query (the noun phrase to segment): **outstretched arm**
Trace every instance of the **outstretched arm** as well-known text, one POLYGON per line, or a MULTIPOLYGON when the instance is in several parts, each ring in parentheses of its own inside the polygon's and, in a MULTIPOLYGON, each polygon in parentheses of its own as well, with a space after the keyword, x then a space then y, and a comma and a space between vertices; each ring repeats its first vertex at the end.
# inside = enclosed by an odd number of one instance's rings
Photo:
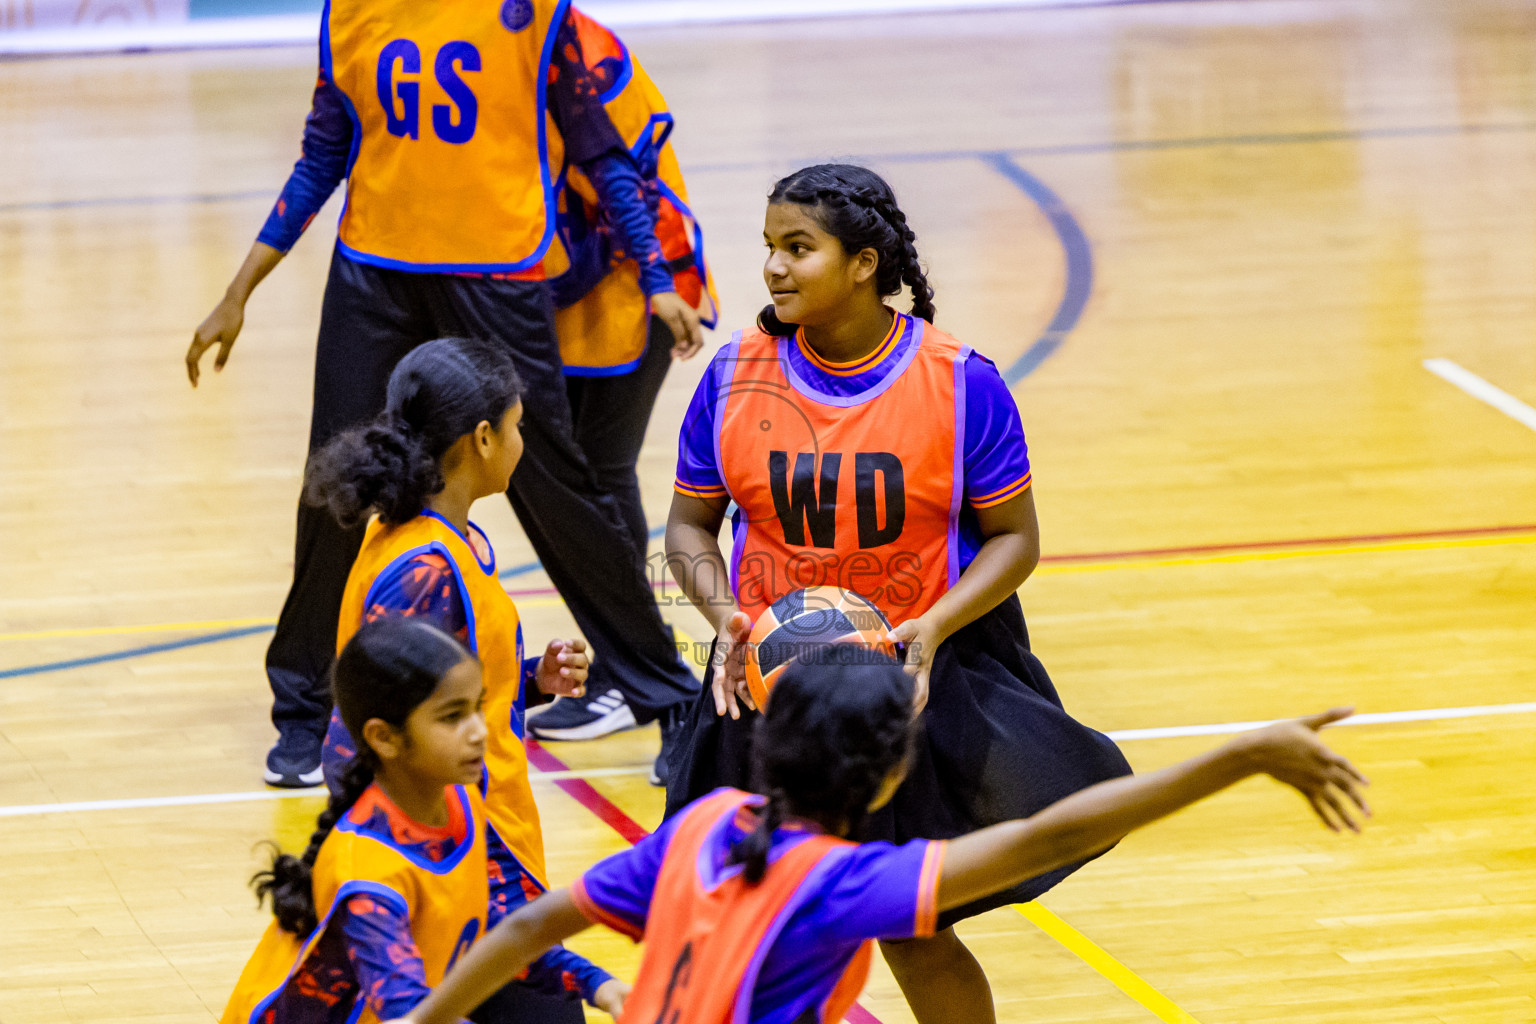
POLYGON ((940 911, 957 907, 1103 850, 1126 835, 1255 774, 1268 774, 1302 792, 1327 828, 1360 830, 1350 804, 1367 816, 1371 813, 1360 790, 1368 782, 1346 759, 1330 750, 1316 735, 1318 729, 1352 715, 1352 709, 1336 709, 1240 735, 1215 750, 1154 773, 1117 779, 1085 789, 1026 819, 998 824, 949 842, 937 896, 940 911))
POLYGON ((457 1024, 547 950, 589 927, 591 923, 577 908, 566 888, 547 893, 510 915, 471 947, 470 951, 454 965, 442 982, 406 1016, 392 1024, 457 1024))

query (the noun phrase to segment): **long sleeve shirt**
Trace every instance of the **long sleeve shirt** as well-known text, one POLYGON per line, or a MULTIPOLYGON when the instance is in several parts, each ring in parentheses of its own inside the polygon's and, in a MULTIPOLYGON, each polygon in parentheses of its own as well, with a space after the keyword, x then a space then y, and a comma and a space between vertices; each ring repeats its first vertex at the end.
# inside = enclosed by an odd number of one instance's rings
MULTIPOLYGON (((579 38, 569 19, 560 26, 552 58, 548 94, 550 111, 565 142, 567 159, 581 169, 593 183, 624 254, 639 263, 641 288, 647 296, 675 290, 655 232, 655 217, 646 202, 643 177, 602 105, 600 87, 583 58, 579 38)), ((321 67, 303 134, 302 154, 258 236, 258 241, 287 253, 351 169, 356 126, 343 93, 327 76, 321 67)))

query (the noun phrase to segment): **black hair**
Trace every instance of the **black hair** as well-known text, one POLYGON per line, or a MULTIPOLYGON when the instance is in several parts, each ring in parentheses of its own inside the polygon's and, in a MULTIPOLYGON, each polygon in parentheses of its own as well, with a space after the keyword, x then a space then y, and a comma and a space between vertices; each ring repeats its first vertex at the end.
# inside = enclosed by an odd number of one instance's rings
MULTIPOLYGON (((820 164, 799 170, 776 182, 768 197, 769 204, 790 203, 808 207, 822 228, 838 239, 847 253, 853 255, 865 249, 874 249, 880 258, 875 280, 878 293, 882 298, 898 294, 905 283, 912 292, 912 315, 931 322, 935 317, 934 293, 919 262, 914 235, 890 185, 877 173, 861 166, 845 164, 820 164)), ((794 326, 779 321, 771 304, 759 314, 758 325, 769 334, 785 337, 794 333, 794 326)))
POLYGON ((403 357, 389 377, 385 410, 370 423, 342 431, 312 455, 306 469, 305 500, 312 505, 327 507, 340 524, 349 527, 362 523, 375 509, 387 524, 402 524, 420 514, 428 498, 444 486, 439 460, 457 439, 473 431, 482 420, 498 428, 506 412, 521 395, 522 386, 511 357, 504 347, 484 341, 449 336, 422 344, 403 357))
POLYGON ((829 644, 791 662, 774 687, 765 714, 756 725, 753 740, 753 788, 766 796, 755 830, 732 848, 730 862, 745 864, 744 876, 749 883, 759 882, 766 870, 772 835, 788 814, 813 820, 832 833, 843 835, 857 832, 884 780, 910 756, 916 729, 914 713, 914 680, 892 659, 858 644, 829 644))
POLYGON ((387 617, 365 624, 344 647, 331 670, 333 695, 342 719, 354 741, 357 753, 346 765, 301 857, 284 854, 273 845, 273 861, 270 869, 259 872, 250 880, 259 902, 269 897, 280 928, 304 938, 318 925, 312 882, 312 870, 321 846, 333 828, 373 781, 380 761, 363 736, 364 723, 377 717, 399 730, 411 713, 433 693, 443 676, 473 655, 452 636, 419 619, 387 617))

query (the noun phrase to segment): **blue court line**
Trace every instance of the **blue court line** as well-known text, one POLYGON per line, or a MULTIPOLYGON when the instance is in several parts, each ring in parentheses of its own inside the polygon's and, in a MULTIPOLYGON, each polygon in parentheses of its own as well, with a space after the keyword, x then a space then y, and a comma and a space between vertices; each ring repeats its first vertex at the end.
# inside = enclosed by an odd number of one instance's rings
MULTIPOLYGON (((1233 146, 1270 146, 1487 134, 1516 134, 1536 131, 1536 121, 1485 124, 1412 126, 1372 129, 1182 137, 1166 139, 1071 143, 992 150, 965 149, 852 155, 845 158, 855 162, 882 163, 925 163, 973 159, 986 160, 999 152, 1020 159, 1233 146)), ((193 194, 88 198, 0 204, 0 214, 64 209, 179 204, 210 204, 259 200, 276 201, 278 186, 269 189, 193 194)), ((794 167, 814 162, 814 158, 789 161, 772 159, 692 165, 687 173, 698 174, 794 167)))
POLYGON ((212 204, 263 199, 275 202, 277 195, 271 188, 258 190, 174 195, 107 197, 0 204, 0 213, 85 208, 100 208, 132 206, 185 204, 189 205, 212 204))
POLYGON ((260 625, 199 635, 179 640, 131 648, 88 657, 30 665, 0 671, 0 680, 42 674, 122 660, 180 649, 215 643, 272 631, 274 627, 270 625, 260 625))
MULTIPOLYGON (((498 573, 498 579, 505 580, 543 568, 541 562, 537 560, 528 562, 513 566, 498 573)), ((649 530, 648 539, 654 540, 664 534, 666 527, 663 525, 649 530)))
POLYGON ((1004 379, 1011 388, 1031 374, 1062 345, 1067 335, 1077 326, 1092 290, 1094 269, 1091 247, 1079 223, 1057 194, 1007 154, 999 152, 982 156, 982 161, 1022 190, 1049 220, 1063 248, 1066 259, 1066 278, 1062 298, 1054 315, 1042 334, 1003 372, 1004 379))

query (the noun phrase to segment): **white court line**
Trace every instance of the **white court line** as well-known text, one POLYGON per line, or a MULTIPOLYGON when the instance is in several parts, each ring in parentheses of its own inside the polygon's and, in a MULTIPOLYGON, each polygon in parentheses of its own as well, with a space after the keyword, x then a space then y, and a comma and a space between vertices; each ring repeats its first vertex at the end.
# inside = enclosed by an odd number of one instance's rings
MULTIPOLYGON (((272 790, 243 792, 0 807, 0 818, 73 812, 210 805, 320 796, 326 792, 322 786, 301 790, 272 790)), ((1536 713, 1536 702, 1518 703, 1358 714, 1332 727, 1448 720, 1477 717, 1536 713)), ((1112 731, 1106 734, 1116 741, 1188 737, 1239 733, 1265 727, 1283 719, 1112 731)), ((568 779, 585 779, 630 776, 648 773, 649 766, 625 767, 529 773, 532 782, 552 782, 568 779)))
MULTIPOLYGON (((1486 716, 1536 713, 1536 702, 1357 714, 1330 727, 1446 720, 1486 716)), ((1266 727, 1284 719, 1189 726, 1111 731, 1106 734, 1116 741, 1186 737, 1238 733, 1266 727)))
POLYGON ((1436 358, 1425 360, 1422 366, 1472 396, 1500 411, 1531 429, 1536 431, 1536 409, 1449 359, 1436 358))
MULTIPOLYGON (((303 789, 275 789, 227 793, 77 802, 0 807, 0 818, 57 813, 225 804, 325 796, 326 790, 322 785, 303 789)), ((650 766, 529 773, 532 782, 554 782, 567 779, 590 779, 648 774, 650 766)))

